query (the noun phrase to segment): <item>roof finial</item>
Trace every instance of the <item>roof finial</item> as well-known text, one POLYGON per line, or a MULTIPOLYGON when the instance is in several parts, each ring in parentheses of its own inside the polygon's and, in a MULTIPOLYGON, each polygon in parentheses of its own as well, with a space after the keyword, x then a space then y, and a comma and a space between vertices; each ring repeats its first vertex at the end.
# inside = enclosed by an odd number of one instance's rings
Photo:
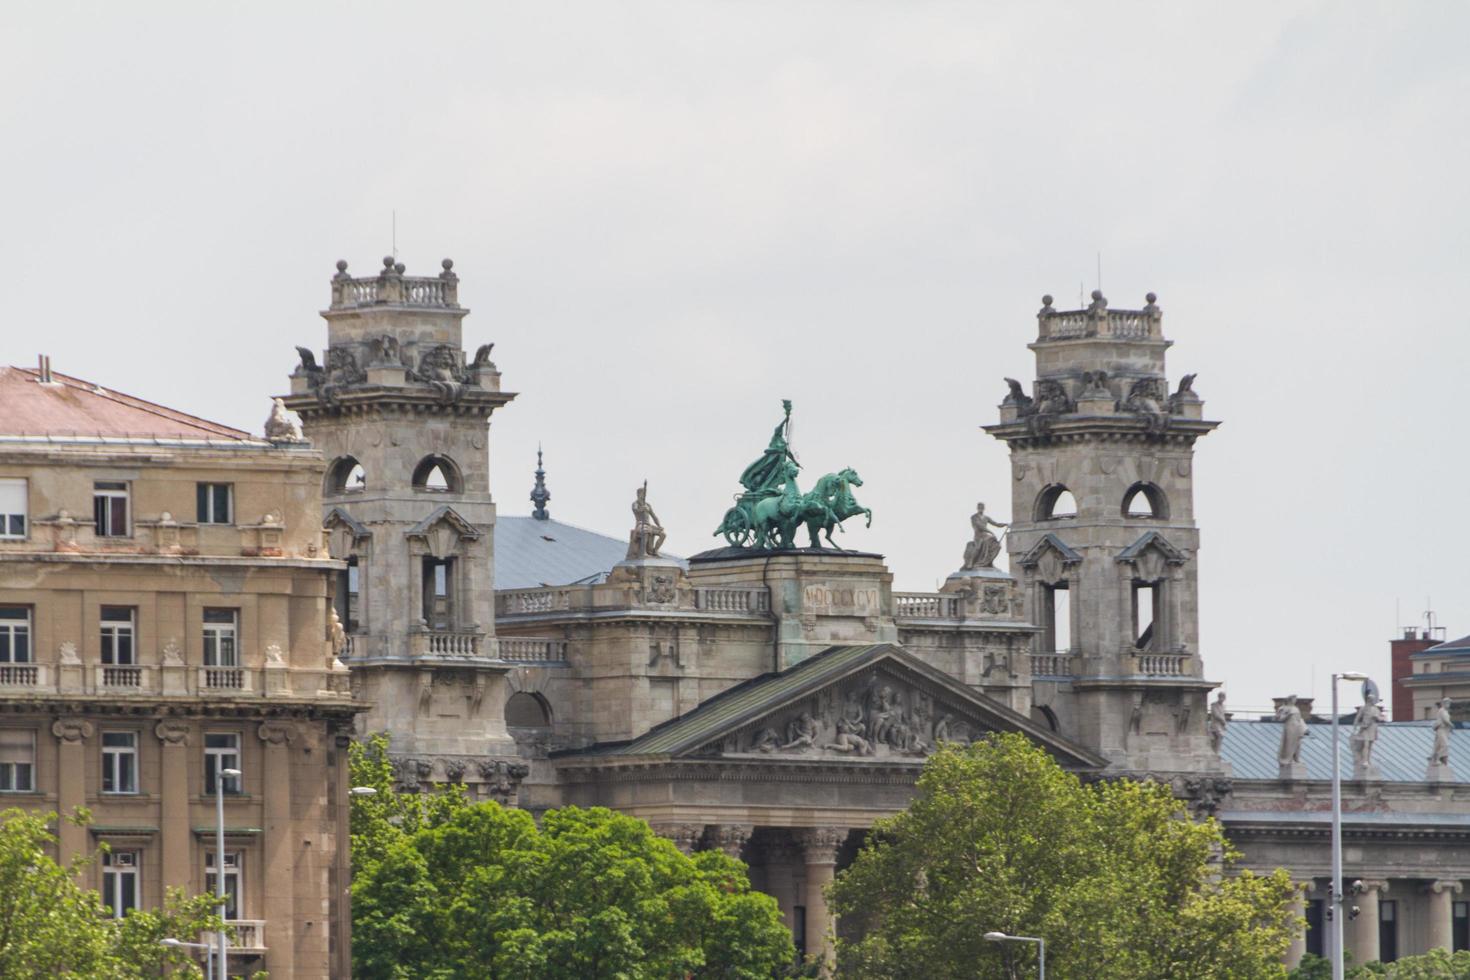
POLYGON ((542 449, 538 442, 537 467, 535 471, 535 484, 529 498, 535 505, 531 516, 536 520, 549 520, 549 512, 546 508, 546 503, 551 499, 551 495, 545 484, 545 472, 542 466, 542 449))

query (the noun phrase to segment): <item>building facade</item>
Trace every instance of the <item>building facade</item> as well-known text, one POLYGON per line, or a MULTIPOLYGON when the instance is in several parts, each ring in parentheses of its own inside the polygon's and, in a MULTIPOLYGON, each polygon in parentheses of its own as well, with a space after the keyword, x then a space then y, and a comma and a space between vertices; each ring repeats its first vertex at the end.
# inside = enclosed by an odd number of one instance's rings
POLYGON ((232 965, 287 979, 349 976, 347 749, 354 711, 347 669, 333 655, 329 595, 342 564, 329 559, 321 528, 321 456, 300 443, 268 441, 50 371, 44 359, 40 370, 0 369, 0 766, 0 805, 66 813, 85 806, 93 817, 85 828, 60 821, 60 860, 110 848, 85 874, 114 914, 162 904, 166 888, 205 894, 222 874, 234 927, 232 965), (223 780, 226 840, 223 853, 216 853, 216 790, 222 770, 240 770, 240 778, 223 780))

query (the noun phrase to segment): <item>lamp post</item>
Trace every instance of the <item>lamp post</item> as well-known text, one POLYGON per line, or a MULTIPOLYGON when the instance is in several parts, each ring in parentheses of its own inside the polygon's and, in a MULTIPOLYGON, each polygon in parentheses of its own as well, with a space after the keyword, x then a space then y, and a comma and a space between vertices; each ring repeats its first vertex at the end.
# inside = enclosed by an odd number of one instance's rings
POLYGON ((206 980, 213 980, 212 965, 209 952, 212 948, 209 944, 201 943, 186 942, 175 938, 164 938, 159 941, 160 945, 173 949, 193 949, 206 951, 206 980))
POLYGON ((994 942, 1033 942, 1039 945, 1039 980, 1045 980, 1045 943, 1044 938, 1020 936, 1013 936, 997 931, 993 931, 983 934, 986 940, 994 942))
POLYGON ((378 792, 376 788, 364 786, 350 787, 349 793, 351 796, 362 797, 375 796, 378 792))
POLYGON ((227 980, 228 939, 225 929, 226 903, 225 880, 225 838, 223 796, 225 779, 239 779, 242 774, 240 769, 221 768, 216 771, 216 806, 217 816, 216 839, 217 847, 215 859, 217 912, 221 925, 217 933, 217 977, 221 980, 227 980))
POLYGON ((1331 674, 1332 709, 1331 730, 1332 741, 1331 858, 1332 865, 1331 904, 1333 923, 1332 980, 1345 980, 1343 919, 1346 907, 1343 885, 1341 817, 1340 759, 1338 733, 1339 722, 1338 681, 1342 679, 1364 681, 1368 680, 1367 674, 1349 671, 1331 674))

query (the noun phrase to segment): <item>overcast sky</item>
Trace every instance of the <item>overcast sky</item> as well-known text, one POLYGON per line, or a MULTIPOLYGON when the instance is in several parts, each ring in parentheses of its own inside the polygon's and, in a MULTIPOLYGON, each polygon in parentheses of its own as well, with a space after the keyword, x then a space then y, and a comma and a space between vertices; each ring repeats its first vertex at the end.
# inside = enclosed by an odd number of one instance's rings
POLYGON ((1284 2, 1213 4, 798 2, 537 3, 6 4, 0 39, 1 362, 28 365, 44 350, 59 370, 257 432, 303 345, 321 349, 333 261, 369 275, 393 243, 410 274, 431 274, 452 255, 468 307, 465 347, 492 340, 506 388, 522 394, 492 420, 492 488, 503 514, 527 514, 537 441, 545 444, 553 517, 622 536, 635 486, 645 478, 676 553, 706 549, 743 468, 764 447, 784 396, 795 400, 797 446, 810 473, 856 467, 876 522, 845 534, 844 544, 885 553, 899 589, 930 590, 959 564, 975 500, 1010 517, 1007 451, 977 427, 995 420, 1006 376, 1033 379, 1034 314, 1045 291, 1067 308, 1098 279, 1114 307, 1138 307, 1151 289, 1164 310, 1171 379, 1195 371, 1207 416, 1225 424, 1196 447, 1205 671, 1242 707, 1290 692, 1325 694, 1332 669, 1368 669, 1388 687, 1387 639, 1432 603, 1452 637, 1467 631, 1465 394, 1470 336, 1464 287, 1470 233, 1470 4, 1284 2))

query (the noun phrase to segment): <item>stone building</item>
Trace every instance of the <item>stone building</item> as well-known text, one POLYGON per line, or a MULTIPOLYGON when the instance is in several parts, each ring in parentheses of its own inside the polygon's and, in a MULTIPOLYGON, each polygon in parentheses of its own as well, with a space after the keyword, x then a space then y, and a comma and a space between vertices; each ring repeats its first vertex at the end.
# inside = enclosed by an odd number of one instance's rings
POLYGON ((346 750, 354 712, 346 668, 334 660, 328 592, 341 564, 328 559, 320 524, 322 457, 297 441, 271 442, 51 371, 45 358, 39 370, 0 368, 0 806, 64 812, 85 805, 94 818, 88 827, 59 824, 62 862, 107 843, 112 850, 85 873, 114 913, 161 904, 167 887, 204 894, 221 872, 230 893, 228 916, 236 927, 232 964, 284 978, 347 976, 349 959, 346 750), (227 768, 243 774, 224 783, 225 849, 215 853, 216 772, 227 768))

